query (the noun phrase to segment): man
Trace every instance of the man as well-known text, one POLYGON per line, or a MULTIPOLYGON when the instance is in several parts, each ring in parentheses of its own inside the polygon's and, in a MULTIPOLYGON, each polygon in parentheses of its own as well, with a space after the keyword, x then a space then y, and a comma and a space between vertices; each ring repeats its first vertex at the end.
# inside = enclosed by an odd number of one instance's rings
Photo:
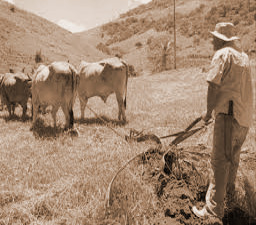
POLYGON ((213 36, 213 45, 216 52, 213 57, 210 70, 207 79, 208 84, 207 103, 207 111, 203 119, 206 122, 211 119, 212 112, 215 111, 215 121, 213 139, 213 148, 211 158, 211 163, 213 174, 206 196, 206 205, 199 211, 195 206, 191 209, 195 215, 199 217, 204 218, 213 216, 222 219, 224 215, 224 199, 226 192, 228 197, 234 196, 235 190, 235 180, 238 168, 241 148, 246 138, 250 124, 252 123, 253 101, 252 81, 248 56, 237 47, 235 43, 239 38, 234 35, 234 25, 231 23, 218 23, 215 28, 215 31, 211 32, 213 36))

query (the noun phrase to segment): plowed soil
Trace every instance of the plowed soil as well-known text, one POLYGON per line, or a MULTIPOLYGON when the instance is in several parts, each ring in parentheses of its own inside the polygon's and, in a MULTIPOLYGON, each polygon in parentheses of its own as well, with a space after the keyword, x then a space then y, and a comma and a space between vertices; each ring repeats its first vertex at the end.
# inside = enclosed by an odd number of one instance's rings
POLYGON ((105 223, 118 224, 203 224, 256 224, 256 221, 243 209, 238 207, 225 211, 225 217, 222 221, 212 218, 204 220, 198 218, 191 212, 191 208, 194 204, 200 208, 204 205, 205 197, 209 182, 210 169, 210 150, 202 145, 192 147, 178 148, 175 146, 169 147, 165 150, 157 148, 150 149, 146 152, 139 155, 130 161, 117 175, 113 181, 110 188, 109 193, 107 212, 108 221, 105 223), (164 157, 164 153, 168 152, 164 157))

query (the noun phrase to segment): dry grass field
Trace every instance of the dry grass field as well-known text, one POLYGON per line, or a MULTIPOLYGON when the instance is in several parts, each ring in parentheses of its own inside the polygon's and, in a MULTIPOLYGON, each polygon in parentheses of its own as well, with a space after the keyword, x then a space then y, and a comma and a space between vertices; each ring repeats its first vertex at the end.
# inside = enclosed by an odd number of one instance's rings
MULTIPOLYGON (((80 115, 79 101, 75 105, 75 115, 76 121, 75 126, 79 133, 77 137, 61 131, 61 127, 56 130, 50 127, 52 123, 50 115, 42 116, 40 121, 45 125, 36 131, 37 133, 30 131, 31 121, 28 113, 28 118, 25 122, 20 120, 21 108, 16 109, 17 117, 9 119, 7 110, 0 112, 0 224, 118 224, 118 221, 107 220, 105 216, 105 199, 108 186, 112 178, 116 173, 126 162, 137 154, 147 150, 151 145, 147 143, 129 143, 124 140, 124 136, 129 134, 130 128, 153 133, 159 137, 182 130, 205 110, 206 90, 205 75, 199 68, 173 70, 149 76, 143 76, 136 78, 130 78, 128 82, 128 95, 127 99, 128 105, 126 112, 129 122, 124 125, 117 123, 117 105, 114 95, 110 96, 105 105, 98 97, 90 99, 88 105, 108 122, 104 123, 93 114, 90 110, 86 108, 86 118, 83 122, 79 119, 80 115), (114 127, 119 136, 111 130, 108 126, 114 127)), ((256 167, 256 121, 254 116, 254 122, 243 148, 241 156, 241 166, 243 173, 249 178, 249 182, 255 189, 256 183, 255 175, 256 167)), ((210 154, 212 125, 207 130, 198 133, 181 143, 180 146, 188 147, 192 149, 197 146, 204 145, 210 154)), ((58 117, 59 127, 64 123, 63 114, 59 110, 58 117)), ((167 146, 171 142, 171 138, 163 140, 162 145, 167 146)), ((169 218, 169 224, 181 224, 174 219, 169 218)), ((256 72, 255 61, 252 67, 255 81, 256 72)), ((157 224, 164 224, 163 220, 159 220, 157 224)), ((150 224, 146 220, 143 224, 150 224)), ((242 201, 246 204, 246 198, 242 201)))

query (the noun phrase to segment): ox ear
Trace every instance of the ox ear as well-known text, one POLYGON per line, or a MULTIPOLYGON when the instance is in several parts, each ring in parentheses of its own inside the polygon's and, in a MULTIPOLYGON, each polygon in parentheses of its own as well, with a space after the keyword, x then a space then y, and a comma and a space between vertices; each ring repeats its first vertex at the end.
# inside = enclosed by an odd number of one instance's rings
POLYGON ((32 80, 29 80, 25 82, 27 83, 29 88, 33 87, 32 86, 32 80))
POLYGON ((113 69, 113 66, 111 64, 107 63, 101 63, 102 66, 104 66, 103 72, 105 70, 113 69))
POLYGON ((29 81, 32 81, 32 75, 28 74, 27 75, 29 79, 29 81))
POLYGON ((106 62, 100 62, 99 64, 104 67, 106 64, 106 62))
POLYGON ((113 68, 112 65, 106 62, 100 62, 102 63, 98 63, 105 68, 113 68))

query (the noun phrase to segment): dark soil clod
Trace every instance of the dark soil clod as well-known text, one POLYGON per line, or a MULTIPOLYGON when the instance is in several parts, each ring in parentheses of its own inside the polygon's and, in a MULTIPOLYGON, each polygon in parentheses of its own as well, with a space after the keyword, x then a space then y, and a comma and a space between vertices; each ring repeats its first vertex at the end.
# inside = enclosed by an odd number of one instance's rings
POLYGON ((250 216, 245 212, 239 208, 235 208, 229 211, 226 211, 223 220, 223 225, 256 225, 256 219, 250 218, 250 216))
POLYGON ((165 210, 165 217, 168 217, 175 218, 176 214, 176 210, 170 210, 169 208, 165 210))
POLYGON ((183 209, 181 209, 180 212, 181 215, 183 215, 185 219, 189 219, 191 217, 191 213, 185 212, 185 210, 183 209))
MULTIPOLYGON (((156 148, 152 148, 135 160, 133 166, 129 167, 128 171, 123 170, 123 176, 134 174, 133 171, 139 172, 136 169, 139 164, 144 169, 139 173, 135 173, 136 176, 140 174, 139 182, 133 183, 137 187, 132 189, 133 191, 129 193, 115 192, 116 197, 113 201, 116 208, 112 210, 114 215, 122 206, 124 212, 127 212, 128 203, 131 204, 130 209, 138 208, 142 212, 136 211, 136 216, 128 215, 135 220, 129 224, 135 224, 135 221, 143 223, 145 219, 144 213, 150 211, 154 218, 148 218, 148 224, 165 224, 167 223, 155 223, 155 221, 169 221, 168 224, 172 224, 170 221, 174 221, 177 223, 190 225, 192 224, 205 225, 222 224, 217 221, 205 220, 198 218, 192 213, 191 209, 193 205, 202 207, 205 202, 205 198, 209 183, 209 173, 207 165, 207 158, 203 160, 199 160, 202 155, 200 151, 204 151, 205 147, 200 146, 192 148, 197 154, 192 156, 188 154, 185 155, 176 148, 172 147, 165 155, 156 148), (150 198, 144 197, 147 192, 151 194, 150 198), (143 205, 139 208, 138 202, 143 205), (165 166, 162 165, 163 161, 165 166)), ((255 220, 252 220, 246 213, 239 209, 235 209, 226 213, 223 224, 230 225, 256 225, 255 220)), ((137 181, 133 175, 131 181, 137 181)), ((210 157, 206 153, 204 157, 210 157)), ((188 148, 191 152, 191 147, 188 148)))

